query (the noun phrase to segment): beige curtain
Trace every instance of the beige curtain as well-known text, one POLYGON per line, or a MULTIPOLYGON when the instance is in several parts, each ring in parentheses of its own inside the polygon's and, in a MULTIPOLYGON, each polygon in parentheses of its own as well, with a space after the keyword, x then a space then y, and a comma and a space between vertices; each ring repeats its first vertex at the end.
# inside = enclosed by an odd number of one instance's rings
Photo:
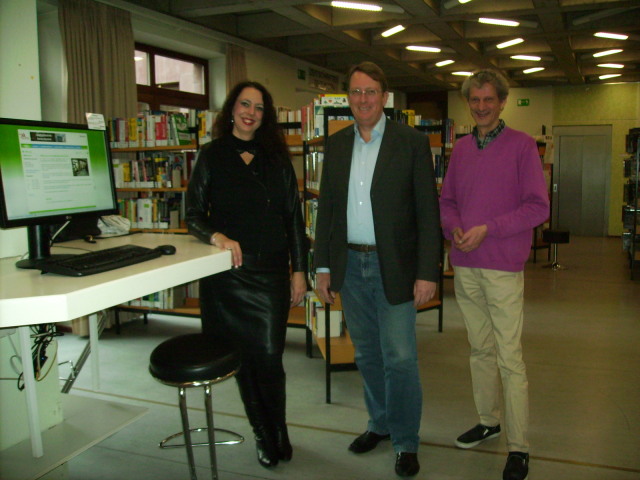
POLYGON ((247 79, 247 72, 246 67, 245 52, 243 48, 232 44, 228 44, 226 54, 226 70, 227 92, 228 92, 238 83, 247 79))
POLYGON ((85 112, 103 113, 105 120, 114 117, 135 117, 137 112, 137 97, 134 60, 135 45, 131 23, 130 13, 92 0, 59 0, 59 20, 68 73, 68 123, 86 123, 85 112))

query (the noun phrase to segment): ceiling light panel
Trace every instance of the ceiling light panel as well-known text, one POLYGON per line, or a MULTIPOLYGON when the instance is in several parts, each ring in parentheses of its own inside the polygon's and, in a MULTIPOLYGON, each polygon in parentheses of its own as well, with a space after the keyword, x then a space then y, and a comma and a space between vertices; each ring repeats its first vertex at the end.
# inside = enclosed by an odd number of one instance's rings
POLYGON ((509 58, 517 60, 536 61, 541 61, 541 57, 537 56, 527 55, 513 55, 509 58))
POLYGON ((384 10, 380 5, 363 3, 352 2, 342 1, 332 1, 330 6, 341 8, 370 11, 377 12, 384 10))
POLYGON ((535 67, 531 68, 523 70, 524 75, 525 74, 529 74, 534 73, 545 70, 545 68, 543 67, 535 67))
POLYGON ((383 37, 388 37, 398 33, 406 29, 403 25, 396 25, 396 26, 389 29, 385 31, 380 35, 383 37))
POLYGON ((435 66, 437 67, 441 67, 455 63, 455 61, 450 59, 448 59, 436 63, 435 66))
POLYGON ((603 32, 598 32, 594 34, 594 36, 602 38, 607 38, 621 40, 626 40, 628 39, 628 35, 622 34, 603 32))
POLYGON ((516 45, 521 43, 525 41, 521 38, 516 38, 496 45, 497 48, 500 49, 506 48, 515 45, 516 45))
POLYGON ((605 64, 600 64, 596 65, 599 67, 606 68, 611 68, 620 69, 624 68, 624 65, 622 64, 610 63, 603 63, 605 64))
POLYGON ((495 19, 482 17, 478 19, 479 24, 480 23, 496 25, 514 27, 520 26, 520 22, 512 20, 502 19, 495 19))
POLYGON ((611 49, 613 50, 609 50, 598 52, 593 54, 593 57, 597 57, 596 58, 614 54, 620 53, 624 50, 620 49, 611 49))
POLYGON ((407 50, 413 51, 426 52, 433 53, 437 53, 441 52, 441 49, 436 47, 435 47, 411 45, 406 47, 407 50))

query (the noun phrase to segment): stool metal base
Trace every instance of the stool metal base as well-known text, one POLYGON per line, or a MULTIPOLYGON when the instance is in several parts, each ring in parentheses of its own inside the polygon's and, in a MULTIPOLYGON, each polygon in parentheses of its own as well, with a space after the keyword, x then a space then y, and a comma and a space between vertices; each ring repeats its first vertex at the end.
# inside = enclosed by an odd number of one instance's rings
POLYGON ((554 242, 553 247, 553 259, 551 263, 543 266, 543 268, 549 268, 553 271, 561 270, 565 270, 568 268, 567 267, 560 265, 557 260, 558 256, 558 244, 554 242))
POLYGON ((568 268, 564 266, 557 263, 558 262, 554 262, 543 266, 543 268, 549 268, 554 271, 561 270, 565 270, 568 268))
MULTIPOLYGON (((215 432, 222 432, 236 438, 229 440, 216 440, 214 445, 233 445, 242 443, 245 440, 243 436, 235 432, 226 429, 214 428, 215 432)), ((159 443, 159 447, 164 449, 175 448, 182 448, 186 446, 186 443, 176 444, 168 444, 176 438, 184 436, 184 432, 178 432, 165 438, 159 443)), ((208 431, 207 427, 201 427, 188 430, 191 432, 198 432, 208 431)), ((192 447, 209 446, 209 442, 200 442, 198 443, 192 443, 192 447)))

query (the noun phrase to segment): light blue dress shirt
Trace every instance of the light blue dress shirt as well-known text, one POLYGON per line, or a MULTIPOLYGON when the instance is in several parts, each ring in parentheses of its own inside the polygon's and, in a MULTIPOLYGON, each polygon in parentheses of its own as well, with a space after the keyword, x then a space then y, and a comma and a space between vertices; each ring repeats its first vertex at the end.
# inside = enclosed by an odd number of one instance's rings
POLYGON ((354 127, 355 133, 350 175, 347 211, 348 243, 374 245, 376 244, 370 192, 373 176, 386 123, 386 119, 383 114, 372 131, 370 141, 365 143, 356 124, 354 127))
MULTIPOLYGON (((353 125, 355 133, 350 176, 347 211, 347 225, 348 243, 375 245, 375 235, 370 193, 373 176, 386 123, 386 118, 383 114, 372 131, 370 141, 366 142, 362 137, 356 124, 353 125)), ((316 273, 330 273, 330 268, 317 268, 316 273)))

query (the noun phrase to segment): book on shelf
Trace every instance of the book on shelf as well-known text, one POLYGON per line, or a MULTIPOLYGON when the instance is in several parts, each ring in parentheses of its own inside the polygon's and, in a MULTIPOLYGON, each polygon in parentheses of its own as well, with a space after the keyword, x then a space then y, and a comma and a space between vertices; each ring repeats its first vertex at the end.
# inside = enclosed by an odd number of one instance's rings
MULTIPOLYGON (((312 333, 318 338, 326 338, 326 311, 324 305, 316 295, 310 295, 307 299, 305 306, 307 318, 306 322, 312 333)), ((338 337, 342 335, 343 331, 342 310, 329 310, 329 321, 330 337, 338 337)))

